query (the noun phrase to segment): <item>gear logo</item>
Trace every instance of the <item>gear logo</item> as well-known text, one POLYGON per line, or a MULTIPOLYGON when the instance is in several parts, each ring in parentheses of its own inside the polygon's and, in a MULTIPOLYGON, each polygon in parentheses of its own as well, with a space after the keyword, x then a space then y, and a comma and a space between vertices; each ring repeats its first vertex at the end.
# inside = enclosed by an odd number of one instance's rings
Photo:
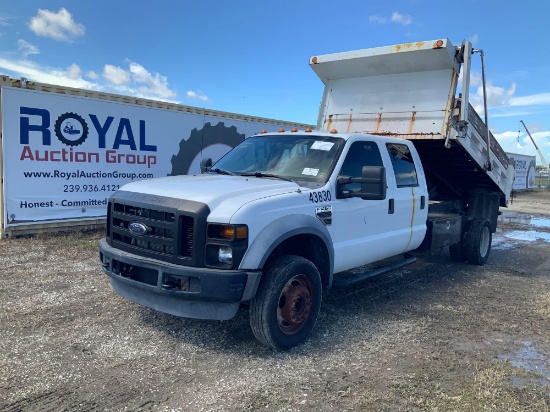
POLYGON ((77 146, 83 143, 87 139, 89 130, 86 121, 76 113, 68 112, 59 116, 55 123, 54 130, 57 137, 61 142, 68 146, 77 146))
POLYGON ((171 160, 172 166, 172 170, 169 176, 183 175, 192 173, 194 164, 198 168, 198 162, 203 154, 206 157, 211 157, 215 161, 229 150, 244 141, 245 135, 238 132, 236 126, 227 126, 222 122, 218 122, 214 127, 210 122, 206 122, 201 130, 194 128, 191 132, 189 138, 182 140, 179 145, 179 151, 177 155, 173 155, 171 160), (209 152, 214 154, 208 155, 209 152))

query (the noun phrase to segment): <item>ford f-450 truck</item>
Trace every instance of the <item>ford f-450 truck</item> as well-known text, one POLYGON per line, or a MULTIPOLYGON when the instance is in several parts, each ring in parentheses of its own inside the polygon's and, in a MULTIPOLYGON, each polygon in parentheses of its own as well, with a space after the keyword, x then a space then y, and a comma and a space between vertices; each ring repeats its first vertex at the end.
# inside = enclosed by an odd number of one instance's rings
POLYGON ((500 206, 507 206, 513 179, 513 166, 468 101, 471 56, 475 51, 467 41, 455 48, 447 39, 311 57, 310 65, 325 84, 317 130, 290 130, 251 136, 212 166, 210 159, 203 159, 204 174, 159 178, 126 184, 109 199, 106 237, 99 242, 101 262, 115 292, 131 301, 178 316, 205 319, 230 320, 242 305, 248 306, 252 331, 259 341, 275 349, 288 349, 308 338, 320 310, 323 292, 334 285, 349 286, 372 276, 415 262, 409 251, 448 248, 453 261, 482 265, 488 258, 500 206), (350 274, 349 269, 382 261, 374 270, 350 274), (461 95, 456 93, 462 67, 461 95))

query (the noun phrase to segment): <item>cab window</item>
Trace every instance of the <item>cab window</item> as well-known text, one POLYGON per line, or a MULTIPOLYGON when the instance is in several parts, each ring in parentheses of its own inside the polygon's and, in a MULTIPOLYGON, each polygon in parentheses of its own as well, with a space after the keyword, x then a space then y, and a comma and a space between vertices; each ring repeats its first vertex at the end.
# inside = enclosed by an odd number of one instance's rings
POLYGON ((410 151, 407 145, 402 144, 388 143, 387 148, 392 164, 396 180, 397 187, 407 187, 418 186, 418 180, 415 165, 410 151))
MULTIPOLYGON (((383 166, 383 162, 377 144, 373 142, 359 142, 359 141, 351 144, 350 148, 347 154, 339 174, 343 176, 346 176, 358 178, 362 177, 362 170, 363 166, 383 166)), ((360 192, 361 187, 361 183, 349 183, 351 184, 346 184, 345 189, 351 192, 360 192)))

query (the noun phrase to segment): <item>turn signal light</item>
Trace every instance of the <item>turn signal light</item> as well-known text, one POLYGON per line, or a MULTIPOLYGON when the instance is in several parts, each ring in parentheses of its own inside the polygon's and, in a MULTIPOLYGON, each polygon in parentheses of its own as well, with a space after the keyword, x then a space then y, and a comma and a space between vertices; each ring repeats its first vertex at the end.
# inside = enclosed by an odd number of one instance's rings
POLYGON ((238 240, 242 240, 247 239, 248 235, 248 230, 247 226, 243 225, 210 225, 208 232, 208 236, 215 239, 238 240))

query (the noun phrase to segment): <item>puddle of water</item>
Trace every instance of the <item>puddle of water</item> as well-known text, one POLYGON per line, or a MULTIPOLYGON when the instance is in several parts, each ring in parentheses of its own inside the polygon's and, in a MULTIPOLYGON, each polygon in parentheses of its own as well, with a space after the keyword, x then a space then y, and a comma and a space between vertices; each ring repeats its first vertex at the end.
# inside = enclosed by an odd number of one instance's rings
POLYGON ((514 230, 516 231, 505 232, 501 235, 509 239, 530 242, 538 240, 542 240, 550 242, 550 233, 546 232, 541 232, 534 230, 525 231, 519 230, 514 230))
POLYGON ((532 218, 531 221, 531 225, 538 227, 545 228, 550 228, 550 219, 546 218, 532 218))
POLYGON ((502 235, 497 236, 493 235, 491 246, 492 250, 504 250, 513 249, 515 246, 515 244, 502 237, 502 235))
POLYGON ((503 360, 509 361, 512 366, 523 369, 528 372, 538 375, 538 377, 524 377, 516 376, 512 378, 512 385, 516 387, 520 387, 528 383, 534 384, 538 386, 550 386, 550 360, 546 354, 542 353, 535 348, 530 341, 521 342, 524 346, 511 355, 500 355, 496 358, 503 360))

